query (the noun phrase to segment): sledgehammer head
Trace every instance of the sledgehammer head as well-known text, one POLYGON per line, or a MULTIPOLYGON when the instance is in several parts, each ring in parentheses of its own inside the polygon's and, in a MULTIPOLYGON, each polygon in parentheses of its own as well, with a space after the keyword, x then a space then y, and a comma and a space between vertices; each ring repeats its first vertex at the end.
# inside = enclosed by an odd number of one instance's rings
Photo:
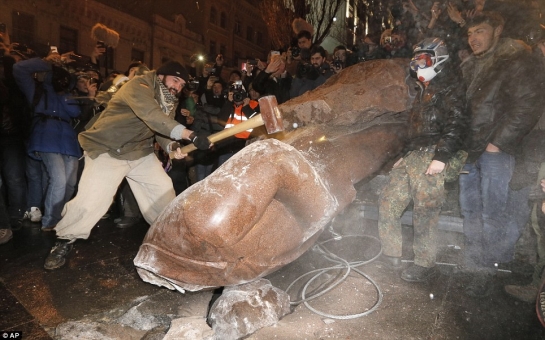
POLYGON ((268 96, 264 96, 259 99, 259 103, 260 111, 267 133, 271 134, 285 130, 284 129, 282 116, 280 111, 278 107, 277 99, 273 94, 268 96))

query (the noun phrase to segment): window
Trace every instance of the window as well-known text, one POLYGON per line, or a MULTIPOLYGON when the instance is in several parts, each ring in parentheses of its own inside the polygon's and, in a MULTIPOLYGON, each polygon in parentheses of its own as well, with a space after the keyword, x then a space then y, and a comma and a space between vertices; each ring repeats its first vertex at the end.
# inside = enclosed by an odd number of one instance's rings
POLYGON ((216 42, 212 40, 211 40, 209 44, 209 53, 212 57, 213 55, 215 60, 216 50, 216 42))
POLYGON ((226 52, 226 46, 222 44, 220 44, 220 49, 219 53, 223 55, 225 58, 226 52))
POLYGON ((226 13, 224 12, 222 12, 220 16, 220 26, 225 29, 227 26, 227 20, 226 13))
POLYGON ((73 51, 73 52, 77 53, 78 49, 78 31, 64 26, 60 26, 60 36, 58 49, 60 54, 73 51))
POLYGON ((234 29, 234 33, 237 35, 242 36, 242 32, 241 23, 238 19, 237 21, 236 19, 234 29))
POLYGON ((256 44, 259 45, 263 45, 263 34, 261 32, 257 32, 256 35, 256 44))
POLYGON ((246 35, 246 39, 251 42, 253 41, 254 30, 253 27, 249 26, 248 25, 246 35))
POLYGON ((145 55, 144 51, 143 51, 136 49, 133 48, 131 51, 131 61, 138 61, 144 63, 145 63, 144 58, 145 55))
POLYGON ((15 42, 25 44, 30 44, 34 42, 34 16, 19 12, 13 12, 12 17, 12 21, 13 25, 12 32, 7 32, 10 34, 11 42, 15 42))
POLYGON ((217 23, 217 9, 216 11, 215 7, 211 7, 210 12, 210 18, 209 22, 212 24, 216 25, 217 23))

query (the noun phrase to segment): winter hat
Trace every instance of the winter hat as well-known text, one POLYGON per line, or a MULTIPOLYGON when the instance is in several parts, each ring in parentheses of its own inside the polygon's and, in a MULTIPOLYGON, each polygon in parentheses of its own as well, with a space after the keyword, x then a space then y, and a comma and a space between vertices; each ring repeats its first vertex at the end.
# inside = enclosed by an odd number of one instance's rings
POLYGON ((179 77, 183 79, 183 80, 187 82, 188 80, 188 73, 186 69, 179 62, 173 61, 168 61, 158 68, 156 71, 157 74, 167 75, 179 77))

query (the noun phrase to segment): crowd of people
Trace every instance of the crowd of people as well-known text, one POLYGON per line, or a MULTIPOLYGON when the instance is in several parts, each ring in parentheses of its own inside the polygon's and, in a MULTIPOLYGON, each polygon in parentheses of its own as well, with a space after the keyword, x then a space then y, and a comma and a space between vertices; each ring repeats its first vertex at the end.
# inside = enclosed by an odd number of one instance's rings
POLYGON ((53 46, 46 58, 39 58, 28 47, 9 43, 9 36, 2 34, 3 70, 0 85, 0 103, 3 115, 0 139, 2 177, 7 195, 0 195, 0 245, 9 241, 23 219, 42 224, 42 231, 54 230, 59 240, 44 263, 47 270, 63 266, 75 240, 88 238, 94 225, 110 211, 113 202, 118 201, 122 215, 117 221, 117 227, 128 228, 143 218, 151 224, 166 205, 190 185, 204 179, 246 145, 253 131, 246 131, 211 145, 208 136, 243 122, 259 112, 259 97, 274 94, 279 104, 320 86, 331 76, 356 63, 385 58, 410 58, 408 85, 417 92, 409 116, 407 147, 390 172, 390 181, 380 197, 379 232, 384 247, 380 260, 397 270, 403 268, 400 216, 412 200, 414 204, 414 265, 404 269, 400 277, 409 282, 423 282, 436 275, 436 228, 445 194, 444 182, 459 180, 461 209, 464 220, 465 259, 459 270, 473 276, 466 293, 478 297, 489 295, 498 265, 513 262, 516 243, 529 220, 537 235, 539 260, 531 285, 505 287, 508 293, 526 300, 535 299, 545 265, 545 206, 539 180, 545 179, 543 95, 545 88, 545 36, 534 1, 525 1, 524 25, 514 25, 513 15, 498 2, 480 0, 440 3, 409 0, 391 11, 396 26, 383 32, 365 35, 353 50, 338 45, 331 55, 321 46, 312 43, 312 31, 297 31, 294 45, 269 52, 267 60, 250 60, 224 77, 225 62, 222 55, 199 71, 194 57, 186 67, 173 60, 152 71, 139 61, 131 64, 125 73, 113 73, 103 78, 97 66, 104 47, 97 44, 88 62, 83 65, 73 53, 60 54, 53 46), (183 144, 193 143, 199 150, 189 155, 180 152, 183 144))

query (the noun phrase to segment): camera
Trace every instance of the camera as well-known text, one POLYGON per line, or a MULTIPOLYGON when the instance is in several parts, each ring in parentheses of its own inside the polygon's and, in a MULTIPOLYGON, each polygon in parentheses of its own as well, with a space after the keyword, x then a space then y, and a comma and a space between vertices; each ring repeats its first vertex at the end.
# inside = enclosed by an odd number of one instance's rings
POLYGON ((190 79, 186 84, 186 88, 190 91, 196 91, 199 87, 199 80, 192 78, 194 79, 190 79))
POLYGON ((248 95, 243 86, 242 81, 238 80, 231 84, 228 91, 233 93, 233 101, 236 102, 242 102, 246 97, 247 99, 248 95))
POLYGON ((211 76, 216 76, 216 68, 211 67, 207 67, 206 69, 205 67, 206 72, 208 72, 208 75, 211 76))
POLYGON ((295 58, 299 57, 299 56, 301 52, 301 48, 297 46, 292 46, 291 49, 291 53, 293 58, 295 58))
POLYGON ((338 70, 342 68, 342 61, 338 58, 336 56, 332 62, 333 67, 338 70))
POLYGON ((298 78, 305 78, 312 79, 314 74, 314 73, 318 73, 314 66, 310 63, 304 62, 300 62, 297 66, 296 74, 298 78))
POLYGON ((254 66, 258 65, 258 60, 254 60, 256 59, 252 60, 247 60, 247 64, 249 65, 253 65, 254 66))

